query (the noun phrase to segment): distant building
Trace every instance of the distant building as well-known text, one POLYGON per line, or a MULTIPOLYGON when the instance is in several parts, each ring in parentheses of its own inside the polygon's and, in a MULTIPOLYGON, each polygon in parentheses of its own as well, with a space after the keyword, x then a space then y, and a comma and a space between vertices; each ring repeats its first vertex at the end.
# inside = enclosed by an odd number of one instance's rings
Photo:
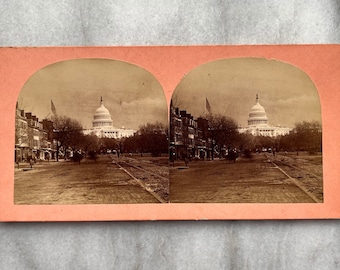
POLYGON ((27 119, 26 119, 24 110, 19 109, 17 104, 16 108, 15 123, 15 161, 17 162, 22 160, 26 158, 26 157, 29 152, 28 135, 28 128, 27 119))
POLYGON ((273 126, 269 125, 268 120, 268 118, 265 110, 263 106, 260 105, 258 95, 256 95, 256 104, 252 107, 250 112, 249 113, 248 122, 248 126, 246 127, 242 127, 238 129, 239 133, 247 133, 251 134, 255 136, 267 136, 272 137, 283 136, 289 134, 292 130, 292 128, 286 127, 277 126, 273 126))
POLYGON ((32 158, 41 160, 54 159, 56 150, 55 151, 56 142, 53 138, 53 134, 51 130, 53 129, 53 123, 49 120, 44 119, 40 123, 38 118, 30 112, 25 112, 16 105, 15 128, 15 162, 28 161, 32 158))
MULTIPOLYGON (((38 160, 54 160, 57 158, 58 146, 58 142, 55 138, 53 123, 51 120, 45 119, 41 121, 31 112, 26 112, 19 108, 17 103, 16 107, 15 122, 15 141, 14 156, 15 162, 29 161, 31 159, 38 160)), ((84 130, 84 134, 93 134, 100 138, 113 138, 117 139, 125 137, 129 137, 134 135, 136 131, 131 129, 118 128, 114 128, 111 116, 108 110, 104 105, 101 98, 100 106, 95 112, 93 119, 93 129, 84 130)))
POLYGON ((208 157, 211 150, 211 139, 209 139, 208 128, 208 120, 203 118, 194 119, 192 115, 186 111, 175 107, 171 103, 170 108, 170 151, 171 159, 183 159, 184 157, 188 157, 192 158, 197 157, 203 158, 208 157))
POLYGON ((93 127, 92 129, 84 130, 84 134, 87 135, 91 134, 95 135, 100 138, 110 138, 119 139, 125 137, 130 137, 134 135, 136 131, 136 130, 131 129, 119 128, 115 128, 113 125, 113 121, 110 113, 108 109, 104 106, 103 100, 101 97, 100 106, 95 112, 93 118, 92 125, 93 123, 93 127))

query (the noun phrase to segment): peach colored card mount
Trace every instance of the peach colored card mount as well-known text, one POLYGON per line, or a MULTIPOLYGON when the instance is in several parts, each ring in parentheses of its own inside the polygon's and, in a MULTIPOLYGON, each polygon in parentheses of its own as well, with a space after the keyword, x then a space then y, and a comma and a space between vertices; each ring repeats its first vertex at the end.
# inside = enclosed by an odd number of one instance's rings
POLYGON ((0 48, 1 117, 0 166, 1 173, 0 184, 0 221, 95 221, 118 220, 194 220, 249 219, 319 219, 340 217, 339 176, 337 153, 339 149, 340 129, 337 124, 340 77, 340 45, 266 45, 262 46, 183 46, 135 47, 70 47, 0 48))

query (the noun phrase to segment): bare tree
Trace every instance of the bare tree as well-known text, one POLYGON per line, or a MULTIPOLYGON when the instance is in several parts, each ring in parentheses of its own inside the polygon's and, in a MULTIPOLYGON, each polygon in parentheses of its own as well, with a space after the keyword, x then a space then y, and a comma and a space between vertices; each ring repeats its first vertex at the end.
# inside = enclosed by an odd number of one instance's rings
POLYGON ((308 151, 311 153, 322 152, 322 127, 320 122, 316 121, 301 121, 303 122, 296 123, 295 127, 291 133, 280 138, 280 147, 287 150, 293 151, 297 151, 301 150, 308 151))
POLYGON ((89 151, 97 151, 99 143, 99 140, 97 136, 95 135, 89 134, 91 135, 85 135, 81 137, 80 141, 80 145, 81 149, 85 152, 86 155, 89 151))
POLYGON ((302 148, 310 152, 316 152, 321 151, 322 147, 322 130, 321 123, 317 121, 310 121, 312 122, 302 121, 304 122, 297 123, 294 128, 293 132, 295 135, 295 143, 302 148))
MULTIPOLYGON (((78 148, 80 148, 83 135, 82 128, 81 124, 78 121, 65 116, 54 116, 52 117, 53 125, 53 131, 55 135, 55 139, 57 140, 57 162, 58 160, 59 150, 61 147, 65 150, 70 147, 74 150, 78 148)), ((65 151, 64 154, 66 154, 65 151)))
POLYGON ((155 156, 159 156, 160 154, 168 151, 168 131, 166 127, 161 123, 158 122, 153 124, 149 123, 146 124, 140 127, 138 132, 139 138, 139 146, 141 150, 141 152, 149 152, 153 155, 155 156))
MULTIPOLYGON (((218 147, 218 151, 221 157, 222 149, 225 145, 227 148, 231 147, 232 143, 235 139, 238 133, 237 130, 238 127, 236 123, 232 118, 219 114, 209 114, 208 120, 209 122, 209 136, 212 140, 213 148, 212 146, 213 152, 216 147, 218 147)), ((212 153, 212 158, 214 157, 214 153, 212 153)))

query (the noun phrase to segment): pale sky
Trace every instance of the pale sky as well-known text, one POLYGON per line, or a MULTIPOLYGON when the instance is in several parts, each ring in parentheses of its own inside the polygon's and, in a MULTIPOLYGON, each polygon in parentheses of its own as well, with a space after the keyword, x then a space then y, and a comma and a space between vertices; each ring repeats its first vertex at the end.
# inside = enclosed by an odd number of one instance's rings
POLYGON ((220 113, 234 119, 239 126, 246 126, 249 113, 252 106, 255 105, 256 95, 258 93, 260 103, 266 110, 270 125, 278 125, 292 127, 298 122, 316 120, 321 122, 320 102, 317 90, 309 77, 301 70, 289 64, 274 60, 269 60, 261 58, 240 58, 236 59, 224 59, 205 64, 196 68, 187 74, 181 82, 176 88, 173 97, 174 105, 197 117, 205 114, 205 99, 207 98, 210 104, 213 113, 220 113))
MULTIPOLYGON (((105 107, 110 111, 114 127, 137 129, 143 124, 159 121, 166 124, 168 110, 165 97, 161 86, 152 74, 137 66, 119 61, 104 59, 79 59, 59 62, 45 67, 33 74, 24 86, 19 96, 19 105, 27 112, 31 112, 41 120, 51 115, 51 101, 52 99, 59 115, 64 115, 79 120, 84 128, 91 128, 94 113, 100 104, 100 97, 103 97, 105 107)), ((225 59, 205 64, 196 68, 187 74, 175 89, 174 95, 174 103, 196 117, 205 115, 205 98, 209 100, 213 113, 219 113, 233 118, 239 126, 246 126, 249 112, 251 108, 255 103, 256 94, 259 95, 260 104, 265 108, 269 119, 269 124, 293 127, 297 122, 317 120, 321 122, 320 106, 318 93, 311 79, 301 70, 289 64, 274 60, 269 60, 258 58, 241 58, 237 59, 225 59)))
POLYGON ((141 68, 134 65, 119 61, 104 59, 80 59, 60 62, 47 66, 33 74, 24 86, 19 96, 19 106, 24 108, 25 112, 31 112, 41 120, 51 115, 51 99, 56 107, 58 115, 64 115, 80 121, 84 128, 92 128, 93 115, 100 104, 100 98, 103 97, 105 107, 110 111, 112 118, 114 127, 120 128, 123 127, 133 129, 138 129, 142 124, 151 123, 158 121, 166 124, 168 113, 166 101, 162 87, 153 76, 153 75, 141 68))

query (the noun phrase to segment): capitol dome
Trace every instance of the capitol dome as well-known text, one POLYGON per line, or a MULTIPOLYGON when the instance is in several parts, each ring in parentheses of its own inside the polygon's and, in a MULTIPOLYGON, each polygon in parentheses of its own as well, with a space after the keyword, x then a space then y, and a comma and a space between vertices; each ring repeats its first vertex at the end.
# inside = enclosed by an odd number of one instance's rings
POLYGON ((102 98, 101 97, 100 106, 96 111, 95 111, 93 123, 93 128, 96 129, 111 128, 113 127, 113 123, 109 110, 104 106, 102 98))
POLYGON ((258 95, 256 95, 256 103, 251 109, 251 110, 249 114, 248 123, 249 126, 256 125, 268 125, 268 118, 266 113, 264 107, 260 105, 258 95))

